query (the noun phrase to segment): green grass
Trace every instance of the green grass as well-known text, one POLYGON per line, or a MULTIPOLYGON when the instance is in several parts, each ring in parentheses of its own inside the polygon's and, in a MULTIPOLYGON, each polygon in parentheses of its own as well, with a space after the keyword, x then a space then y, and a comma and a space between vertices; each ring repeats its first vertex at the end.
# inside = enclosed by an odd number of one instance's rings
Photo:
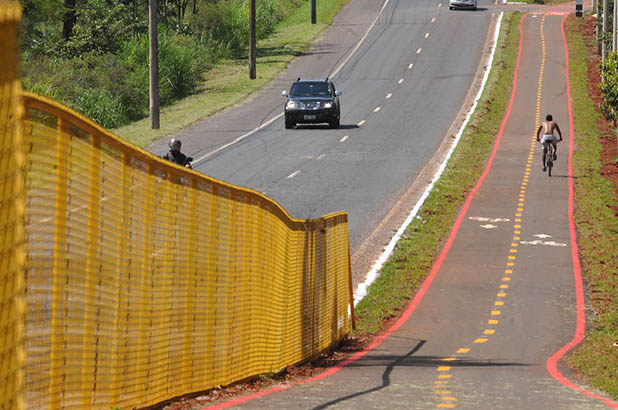
POLYGON ((356 333, 373 334, 380 331, 381 324, 387 319, 397 316, 399 312, 405 308, 424 280, 441 248, 468 193, 480 176, 485 165, 495 137, 498 132, 510 94, 515 62, 519 44, 519 25, 522 14, 518 12, 507 12, 504 16, 491 74, 481 100, 453 155, 449 161, 447 168, 419 212, 417 218, 409 225, 388 262, 381 269, 380 275, 368 290, 368 295, 355 306, 358 319, 356 333))
POLYGON ((172 135, 196 121, 213 114, 237 103, 258 90, 286 68, 292 59, 301 54, 318 35, 329 25, 333 18, 348 0, 318 0, 316 8, 317 12, 316 25, 310 25, 310 1, 305 1, 277 27, 275 33, 257 44, 256 67, 256 79, 249 80, 248 58, 226 60, 216 65, 206 76, 201 92, 186 98, 161 110, 160 129, 155 131, 150 128, 150 117, 113 130, 119 136, 141 147, 147 146, 151 141, 172 135))
POLYGON ((570 16, 567 22, 575 135, 577 147, 574 157, 576 208, 575 214, 579 248, 588 289, 588 299, 595 317, 587 326, 589 331, 584 342, 577 347, 566 359, 571 366, 593 386, 608 393, 613 399, 618 399, 618 348, 612 346, 618 339, 618 220, 610 206, 618 207, 618 199, 615 193, 615 186, 600 175, 601 161, 600 153, 602 146, 599 138, 612 138, 615 145, 615 136, 602 136, 597 124, 601 116, 589 96, 586 81, 588 69, 586 61, 587 54, 586 43, 592 39, 586 39, 581 29, 584 20, 570 16))

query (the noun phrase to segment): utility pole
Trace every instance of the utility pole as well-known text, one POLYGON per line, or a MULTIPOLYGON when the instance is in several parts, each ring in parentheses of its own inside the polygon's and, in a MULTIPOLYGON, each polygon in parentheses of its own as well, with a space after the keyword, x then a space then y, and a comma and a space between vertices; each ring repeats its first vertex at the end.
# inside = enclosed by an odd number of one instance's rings
POLYGON ((158 43, 157 0, 149 0, 149 60, 150 82, 150 107, 151 129, 160 129, 159 97, 159 80, 158 57, 158 43))
POLYGON ((608 31, 609 15, 609 0, 603 0, 603 21, 601 41, 602 46, 601 47, 601 51, 602 61, 606 60, 607 52, 607 48, 605 43, 605 39, 608 31))
POLYGON ((256 79, 256 0, 250 0, 250 24, 249 59, 249 79, 256 79))
POLYGON ((616 51, 616 18, 618 15, 618 7, 616 7, 616 3, 614 0, 614 26, 612 32, 612 51, 616 51))
POLYGON ((595 0, 595 8, 594 8, 596 15, 595 23, 595 27, 597 46, 597 52, 600 56, 601 52, 601 33, 600 29, 599 22, 601 18, 601 4, 600 0, 595 0))
POLYGON ((617 24, 618 8, 615 2, 614 1, 613 14, 613 20, 612 41, 612 51, 615 52, 617 51, 617 24))
POLYGON ((316 0, 311 0, 311 24, 316 24, 316 14, 317 16, 316 9, 316 0))

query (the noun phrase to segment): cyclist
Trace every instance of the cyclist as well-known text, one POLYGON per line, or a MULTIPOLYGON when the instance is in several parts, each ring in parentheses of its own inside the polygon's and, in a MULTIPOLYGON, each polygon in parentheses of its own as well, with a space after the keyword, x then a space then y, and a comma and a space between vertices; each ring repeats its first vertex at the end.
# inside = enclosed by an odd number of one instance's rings
POLYGON ((560 128, 557 123, 553 119, 552 115, 548 114, 543 122, 539 127, 537 131, 537 141, 540 141, 543 146, 543 155, 542 159, 543 165, 543 171, 546 171, 546 159, 547 149, 545 143, 552 143, 554 147, 554 151, 553 160, 555 161, 557 158, 557 143, 563 140, 562 135, 560 128), (559 136, 559 140, 558 141, 553 131, 557 131, 559 136), (543 130, 543 137, 541 138, 539 137, 541 132, 543 130))
POLYGON ((171 138, 168 144, 169 148, 168 153, 161 157, 170 161, 185 167, 192 168, 190 163, 191 159, 187 157, 187 156, 180 152, 180 149, 182 144, 180 140, 175 138, 171 138))

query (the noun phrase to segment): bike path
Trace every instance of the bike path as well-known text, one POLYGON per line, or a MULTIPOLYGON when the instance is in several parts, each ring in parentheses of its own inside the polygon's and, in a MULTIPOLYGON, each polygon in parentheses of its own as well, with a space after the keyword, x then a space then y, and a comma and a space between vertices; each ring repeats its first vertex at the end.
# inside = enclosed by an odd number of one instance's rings
POLYGON ((564 15, 532 12, 522 20, 522 43, 512 99, 486 171, 461 211, 451 235, 424 286, 401 319, 356 360, 339 369, 331 369, 329 377, 313 379, 291 387, 282 386, 246 399, 225 403, 218 408, 230 406, 253 409, 277 408, 322 409, 400 409, 453 408, 476 409, 603 409, 618 406, 586 387, 583 394, 557 381, 547 370, 547 360, 583 330, 581 289, 577 284, 579 269, 572 224, 572 178, 569 168, 569 149, 572 137, 565 46, 562 30, 564 15), (562 127, 564 141, 559 147, 553 178, 541 171, 541 150, 535 140, 536 126, 550 112, 562 127))

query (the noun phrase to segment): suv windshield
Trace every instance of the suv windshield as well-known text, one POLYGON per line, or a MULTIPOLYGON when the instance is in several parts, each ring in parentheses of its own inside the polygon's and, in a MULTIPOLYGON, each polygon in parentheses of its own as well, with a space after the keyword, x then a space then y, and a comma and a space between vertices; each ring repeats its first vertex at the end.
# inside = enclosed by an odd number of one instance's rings
POLYGON ((330 95, 329 84, 326 82, 298 82, 293 84, 290 93, 293 96, 326 96, 330 95))

